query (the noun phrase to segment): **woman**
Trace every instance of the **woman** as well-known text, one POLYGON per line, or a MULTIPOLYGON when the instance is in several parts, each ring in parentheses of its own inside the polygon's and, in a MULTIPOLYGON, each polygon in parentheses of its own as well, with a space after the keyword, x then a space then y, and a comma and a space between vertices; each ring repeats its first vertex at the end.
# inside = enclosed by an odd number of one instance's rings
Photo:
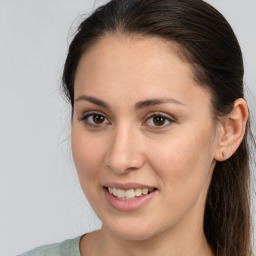
POLYGON ((63 82, 64 90, 72 105, 72 151, 81 186, 87 199, 102 222, 102 229, 59 244, 43 246, 23 255, 189 255, 252 256, 251 245, 249 186, 249 159, 248 138, 251 133, 248 116, 248 110, 243 91, 243 63, 241 50, 232 29, 223 16, 211 6, 200 0, 113 0, 98 9, 81 24, 70 46, 63 74, 63 82))

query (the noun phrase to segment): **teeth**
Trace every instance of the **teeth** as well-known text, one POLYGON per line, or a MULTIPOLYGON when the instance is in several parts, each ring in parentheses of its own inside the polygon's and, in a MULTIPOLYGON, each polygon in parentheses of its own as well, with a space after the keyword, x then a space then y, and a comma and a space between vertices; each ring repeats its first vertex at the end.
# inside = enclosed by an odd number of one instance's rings
POLYGON ((135 193, 134 189, 128 189, 130 190, 126 190, 125 193, 126 198, 134 198, 135 197, 135 193))
POLYGON ((143 191, 141 192, 145 195, 148 194, 148 190, 149 189, 145 188, 141 190, 143 191))
POLYGON ((116 196, 120 198, 127 196, 126 195, 126 191, 119 189, 117 189, 117 195, 116 196))
POLYGON ((120 199, 125 200, 134 199, 135 197, 139 197, 143 195, 146 195, 154 190, 153 188, 147 189, 149 188, 142 188, 144 189, 139 188, 133 189, 125 190, 114 188, 108 187, 108 189, 109 193, 114 195, 116 197, 120 199))
POLYGON ((135 195, 137 196, 141 196, 142 194, 142 189, 138 188, 135 190, 135 195))

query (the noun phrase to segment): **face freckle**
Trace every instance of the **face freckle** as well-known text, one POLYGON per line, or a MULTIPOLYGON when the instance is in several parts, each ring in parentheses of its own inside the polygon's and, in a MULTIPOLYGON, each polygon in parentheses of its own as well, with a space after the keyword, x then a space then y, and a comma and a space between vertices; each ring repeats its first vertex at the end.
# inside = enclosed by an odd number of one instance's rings
POLYGON ((165 233, 186 225, 199 231, 201 227, 194 226, 202 222, 205 200, 214 165, 214 156, 217 146, 217 138, 211 112, 210 94, 206 89, 195 84, 192 74, 190 65, 182 61, 177 53, 177 46, 156 38, 133 38, 119 35, 106 36, 99 41, 83 55, 79 63, 75 79, 75 96, 74 113, 72 127, 72 151, 81 186, 86 196, 96 213, 102 221, 104 229, 126 239, 139 240, 165 233), (106 197, 105 184, 123 184, 135 183, 155 188, 154 195, 143 206, 122 212, 111 205, 106 197), (164 118, 163 125, 155 126, 152 121, 154 116, 164 118), (101 115, 100 123, 95 123, 91 115, 101 115), (82 120, 83 115, 88 116, 82 120))

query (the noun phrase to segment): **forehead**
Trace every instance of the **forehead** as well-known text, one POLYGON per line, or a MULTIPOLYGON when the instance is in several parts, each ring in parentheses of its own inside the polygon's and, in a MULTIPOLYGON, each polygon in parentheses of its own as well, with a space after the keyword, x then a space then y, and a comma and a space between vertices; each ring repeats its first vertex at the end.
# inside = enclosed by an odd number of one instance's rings
POLYGON ((175 42, 168 41, 157 37, 149 37, 130 35, 109 34, 102 37, 88 49, 82 56, 77 69, 83 69, 83 71, 96 68, 105 71, 120 71, 128 67, 137 70, 134 74, 148 68, 152 70, 163 69, 164 65, 168 68, 169 65, 180 67, 189 75, 193 78, 191 66, 185 60, 185 59, 181 53, 181 47, 175 42))
POLYGON ((169 96, 175 98, 180 101, 195 99, 202 96, 209 96, 208 90, 196 84, 194 79, 191 65, 184 61, 180 53, 180 48, 176 43, 163 40, 156 37, 142 37, 118 35, 107 35, 102 38, 89 49, 82 57, 79 63, 75 79, 75 98, 84 93, 102 95, 107 98, 110 97, 112 101, 115 97, 118 100, 123 99, 124 101, 130 98, 139 101, 142 97, 147 98, 169 96))

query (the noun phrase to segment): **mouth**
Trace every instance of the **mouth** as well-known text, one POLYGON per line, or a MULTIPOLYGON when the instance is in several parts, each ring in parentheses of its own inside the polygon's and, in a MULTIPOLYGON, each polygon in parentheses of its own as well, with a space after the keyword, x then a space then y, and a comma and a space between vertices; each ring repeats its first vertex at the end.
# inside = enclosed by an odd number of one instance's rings
POLYGON ((116 198, 120 200, 133 200, 137 198, 140 198, 149 194, 158 189, 154 188, 134 188, 128 189, 126 190, 114 187, 104 187, 108 192, 116 198))
POLYGON ((110 206, 119 211, 134 211, 142 209, 152 201, 154 201, 158 194, 159 190, 158 188, 149 185, 137 183, 124 183, 111 182, 103 184, 103 190, 105 195, 106 201, 110 206))

